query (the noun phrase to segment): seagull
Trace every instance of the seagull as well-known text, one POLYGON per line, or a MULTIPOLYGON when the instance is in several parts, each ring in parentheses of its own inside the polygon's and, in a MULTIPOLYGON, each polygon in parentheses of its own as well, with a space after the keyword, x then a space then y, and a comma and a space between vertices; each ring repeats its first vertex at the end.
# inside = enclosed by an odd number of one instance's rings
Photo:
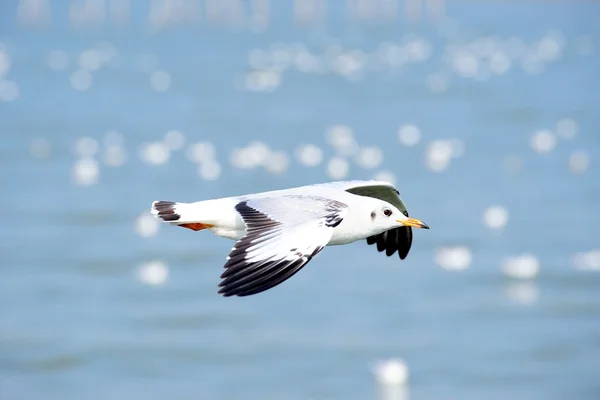
POLYGON ((153 201, 150 213, 163 222, 197 231, 207 229, 215 235, 237 241, 227 257, 218 292, 224 297, 254 295, 275 287, 293 276, 317 255, 326 246, 342 245, 364 240, 370 245, 376 244, 378 252, 384 252, 388 257, 397 252, 401 260, 405 259, 411 247, 413 238, 412 228, 429 229, 428 225, 418 219, 410 218, 398 191, 392 183, 379 180, 350 180, 315 184, 279 190, 199 201, 191 203, 167 201, 153 201))

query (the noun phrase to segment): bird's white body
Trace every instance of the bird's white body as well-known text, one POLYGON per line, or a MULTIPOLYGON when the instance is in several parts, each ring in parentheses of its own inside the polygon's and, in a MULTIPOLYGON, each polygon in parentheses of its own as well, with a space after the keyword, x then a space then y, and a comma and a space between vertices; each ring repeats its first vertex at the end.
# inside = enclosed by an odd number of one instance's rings
POLYGON ((257 198, 276 197, 284 194, 288 195, 298 191, 305 195, 313 195, 328 198, 334 198, 348 205, 349 210, 344 219, 333 231, 331 238, 328 242, 327 246, 348 244, 382 232, 391 227, 387 225, 375 225, 370 222, 370 211, 365 212, 366 206, 378 206, 380 201, 374 199, 370 201, 362 197, 354 195, 335 187, 321 187, 317 185, 307 186, 284 190, 279 190, 239 196, 235 196, 188 203, 178 203, 176 212, 184 216, 186 222, 196 222, 200 221, 213 226, 206 228, 218 236, 237 241, 243 238, 246 233, 246 224, 235 208, 240 202, 257 198))
POLYGON ((392 184, 380 181, 339 181, 280 190, 187 203, 164 201, 153 201, 151 213, 165 222, 195 230, 209 229, 215 235, 237 241, 227 259, 220 292, 227 296, 245 296, 261 292, 279 284, 293 275, 326 246, 347 244, 365 239, 370 244, 377 243, 378 252, 385 251, 389 257, 397 250, 401 260, 407 255, 412 242, 412 227, 429 228, 423 222, 409 217, 398 192, 392 184))

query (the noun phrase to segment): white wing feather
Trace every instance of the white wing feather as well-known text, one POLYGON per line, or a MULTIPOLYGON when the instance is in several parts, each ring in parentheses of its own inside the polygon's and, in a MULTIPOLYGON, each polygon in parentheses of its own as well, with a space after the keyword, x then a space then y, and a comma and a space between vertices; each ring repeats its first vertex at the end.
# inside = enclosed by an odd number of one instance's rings
POLYGON ((342 220, 347 212, 347 205, 338 201, 321 197, 292 194, 272 197, 254 197, 240 202, 236 207, 246 224, 246 235, 236 243, 228 257, 225 265, 219 292, 225 296, 245 296, 258 293, 271 288, 290 278, 312 259, 320 251, 326 246, 332 236, 333 230, 342 220))

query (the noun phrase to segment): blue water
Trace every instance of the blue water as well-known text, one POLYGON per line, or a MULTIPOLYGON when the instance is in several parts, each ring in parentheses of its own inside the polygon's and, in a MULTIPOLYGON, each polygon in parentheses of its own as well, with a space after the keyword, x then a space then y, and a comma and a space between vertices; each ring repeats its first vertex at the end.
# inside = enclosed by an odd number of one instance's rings
POLYGON ((340 4, 331 5, 326 29, 294 28, 290 5, 272 6, 273 25, 261 34, 201 24, 155 32, 144 29, 148 9, 139 2, 132 4, 132 22, 125 28, 68 29, 66 8, 54 5, 52 28, 24 27, 17 22, 15 3, 1 7, 0 41, 12 64, 3 79, 18 83, 18 98, 0 103, 0 269, 0 399, 377 399, 378 394, 370 366, 377 360, 400 356, 408 365, 410 399, 600 399, 600 273, 572 268, 572 254, 598 248, 600 233, 600 122, 598 100, 600 89, 600 6, 593 2, 484 2, 448 2, 445 13, 455 21, 441 29, 429 21, 364 24, 346 22, 340 4), (233 243, 210 234, 163 226, 155 237, 139 237, 133 223, 156 199, 192 201, 327 181, 326 160, 336 152, 326 143, 325 129, 334 124, 349 125, 360 144, 382 147, 385 161, 376 171, 360 168, 351 160, 349 179, 370 179, 378 169, 391 170, 411 214, 431 225, 431 231, 417 231, 408 259, 388 258, 363 242, 326 249, 290 280, 257 296, 227 299, 216 294, 221 268, 233 243), (331 73, 307 74, 290 69, 281 74, 281 85, 270 93, 240 90, 252 48, 269 49, 273 43, 302 43, 315 54, 322 54, 329 42, 371 53, 384 41, 396 42, 411 31, 431 43, 433 53, 427 61, 390 71, 368 71, 356 82, 331 73), (550 31, 561 32, 566 40, 560 56, 537 75, 527 74, 516 60, 507 74, 481 80, 459 77, 442 58, 447 43, 465 43, 481 36, 517 37, 530 44, 550 31), (182 149, 174 152, 164 165, 148 165, 140 160, 138 146, 159 139, 171 128, 184 132, 188 144, 202 139, 214 143, 223 170, 217 181, 202 180, 182 149), (107 130, 118 130, 125 138, 128 162, 117 169, 101 165, 97 184, 76 186, 71 179, 76 139, 87 135, 101 142, 107 130), (233 168, 228 151, 258 140, 289 155, 291 163, 283 174, 233 168), (93 85, 86 91, 75 90, 69 82, 78 54, 100 40, 109 42, 120 52, 110 65, 93 72, 93 85), (449 138, 461 139, 466 153, 441 172, 431 172, 424 161, 428 141, 449 138), (539 155, 529 144, 535 130, 553 129, 562 117, 575 120, 579 129, 572 141, 559 138, 553 151, 539 155), (516 282, 502 275, 503 258, 524 253, 536 255, 542 267, 532 282, 516 282), (436 248, 467 245, 474 259, 465 271, 448 271, 435 264, 436 248), (148 52, 157 55, 158 67, 172 74, 171 86, 167 92, 154 92, 136 58, 148 52), (136 278, 138 266, 156 258, 168 263, 169 277, 162 286, 145 285, 136 278), (313 169, 295 162, 294 149, 303 142, 322 146, 326 161, 313 169), (509 211, 509 222, 501 231, 491 231, 481 222, 484 209, 498 203, 509 211), (415 147, 401 146, 395 131, 406 122, 420 127, 423 140, 415 147), (72 60, 65 72, 49 69, 46 56, 56 49, 67 51, 72 60), (573 151, 584 151, 592 162, 584 174, 572 174, 567 165, 573 151), (34 158, 28 149, 35 138, 46 138, 53 148, 49 158, 34 158), (431 73, 441 73, 449 80, 446 92, 433 94, 425 85, 431 73), (524 165, 518 174, 505 169, 506 157, 518 157, 524 165), (581 55, 576 46, 583 34, 597 47, 581 55), (531 302, 510 296, 520 290, 530 294, 531 302))

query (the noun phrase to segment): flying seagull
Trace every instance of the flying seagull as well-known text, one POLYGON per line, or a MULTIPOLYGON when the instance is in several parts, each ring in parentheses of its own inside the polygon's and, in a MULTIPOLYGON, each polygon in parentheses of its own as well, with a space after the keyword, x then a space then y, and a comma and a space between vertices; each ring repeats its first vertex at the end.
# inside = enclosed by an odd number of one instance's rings
POLYGON ((167 201, 153 201, 150 213, 164 222, 196 231, 207 229, 216 235, 237 241, 226 259, 218 293, 224 296, 244 296, 253 295, 275 287, 294 275, 326 246, 342 245, 365 239, 369 245, 376 244, 377 250, 391 256, 397 251, 400 259, 405 259, 411 247, 413 238, 412 227, 430 229, 427 225, 418 219, 410 218, 397 189, 391 183, 375 180, 364 181, 352 180, 316 184, 280 190, 187 203, 167 201))

